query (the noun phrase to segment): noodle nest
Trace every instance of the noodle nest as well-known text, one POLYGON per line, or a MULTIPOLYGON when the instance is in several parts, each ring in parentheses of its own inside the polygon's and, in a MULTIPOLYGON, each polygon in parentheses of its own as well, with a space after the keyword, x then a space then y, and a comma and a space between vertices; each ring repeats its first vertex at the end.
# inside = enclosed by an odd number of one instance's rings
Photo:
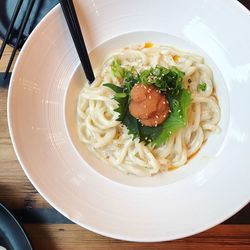
POLYGON ((143 44, 130 46, 113 55, 104 63, 97 76, 95 81, 89 86, 86 81, 79 95, 77 105, 77 124, 79 139, 93 152, 102 160, 125 173, 129 173, 140 176, 150 176, 160 172, 174 169, 186 164, 189 158, 199 151, 201 147, 207 139, 210 133, 219 131, 220 110, 215 93, 215 89, 213 81, 213 74, 211 70, 204 62, 203 57, 168 46, 155 45, 148 48, 143 44), (140 142, 138 138, 134 139, 132 135, 129 135, 126 127, 119 121, 117 121, 118 113, 113 110, 117 108, 117 103, 113 98, 114 94, 112 90, 104 86, 105 83, 111 83, 120 86, 120 83, 112 72, 111 65, 113 59, 118 57, 123 67, 128 68, 135 67, 138 72, 159 65, 168 68, 174 66, 185 73, 183 81, 184 88, 188 89, 192 96, 192 102, 188 114, 188 120, 186 126, 175 133, 162 145, 158 147, 151 144, 146 145, 144 142, 140 142), (206 83, 206 89, 200 90, 199 83, 206 83))

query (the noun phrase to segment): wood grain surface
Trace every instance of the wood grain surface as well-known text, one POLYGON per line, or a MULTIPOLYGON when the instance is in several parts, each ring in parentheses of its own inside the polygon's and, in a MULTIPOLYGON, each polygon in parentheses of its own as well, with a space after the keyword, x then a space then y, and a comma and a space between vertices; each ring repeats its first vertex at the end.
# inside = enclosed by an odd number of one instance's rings
MULTIPOLYGON (((2 203, 12 211, 18 220, 23 226, 35 250, 44 249, 72 249, 76 250, 81 249, 160 249, 203 249, 214 250, 218 249, 227 250, 241 250, 245 249, 250 250, 250 204, 225 222, 211 229, 199 234, 179 240, 169 242, 155 243, 137 243, 115 240, 95 234, 74 224, 56 211, 44 200, 31 184, 25 175, 18 162, 13 149, 9 134, 7 122, 7 93, 8 89, 5 87, 0 87, 0 202, 2 203)), ((0 64, 0 72, 4 71, 6 66, 12 49, 7 46, 0 64)), ((249 0, 244 0, 250 4, 249 0)))
POLYGON ((76 250, 85 249, 91 249, 95 250, 102 249, 102 250, 107 249, 114 250, 118 249, 125 250, 131 249, 135 250, 138 249, 142 250, 155 249, 160 250, 162 249, 177 250, 181 249, 212 250, 220 249, 225 250, 249 250, 250 244, 249 233, 250 229, 250 225, 244 226, 244 227, 237 225, 232 226, 230 225, 223 225, 215 227, 203 233, 198 234, 194 236, 175 241, 156 243, 138 243, 116 240, 115 240, 95 234, 89 231, 83 229, 76 225, 66 225, 62 224, 52 225, 34 225, 28 224, 24 226, 27 233, 28 234, 35 249, 72 249, 76 250))

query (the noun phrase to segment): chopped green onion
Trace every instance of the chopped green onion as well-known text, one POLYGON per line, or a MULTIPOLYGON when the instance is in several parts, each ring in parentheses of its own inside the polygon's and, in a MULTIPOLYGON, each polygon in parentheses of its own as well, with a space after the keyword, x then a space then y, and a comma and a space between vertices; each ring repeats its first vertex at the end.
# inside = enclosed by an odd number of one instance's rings
POLYGON ((206 91, 207 87, 207 84, 204 82, 200 82, 198 86, 198 90, 203 91, 203 92, 206 91))
POLYGON ((114 97, 117 98, 124 98, 128 95, 125 93, 115 93, 114 97))

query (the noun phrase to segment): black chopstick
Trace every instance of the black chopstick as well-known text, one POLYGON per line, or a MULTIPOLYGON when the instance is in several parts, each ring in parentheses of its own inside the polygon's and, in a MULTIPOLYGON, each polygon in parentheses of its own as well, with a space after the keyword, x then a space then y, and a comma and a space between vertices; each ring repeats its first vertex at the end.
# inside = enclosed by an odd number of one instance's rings
POLYGON ((95 79, 95 78, 91 64, 86 47, 82 34, 78 20, 72 0, 60 0, 60 2, 66 21, 72 37, 74 43, 79 57, 85 73, 87 79, 91 84, 95 79))
POLYGON ((95 78, 91 64, 86 47, 84 40, 79 23, 76 12, 74 7, 73 0, 67 0, 69 7, 69 8, 71 12, 71 16, 75 29, 76 32, 78 36, 82 50, 83 51, 85 60, 84 61, 86 64, 87 70, 88 68, 89 75, 91 79, 90 83, 92 83, 95 79, 95 78))
POLYGON ((8 74, 13 61, 17 50, 19 46, 21 38, 22 38, 23 32, 24 30, 30 15, 32 9, 34 4, 35 0, 30 0, 29 4, 28 5, 27 10, 23 19, 21 25, 18 35, 16 43, 13 50, 9 61, 3 77, 5 80, 8 74))
POLYGON ((2 55, 8 41, 8 39, 11 33, 16 19, 18 15, 20 9, 23 2, 23 0, 19 0, 17 4, 16 5, 15 9, 11 18, 10 23, 9 25, 3 41, 1 46, 0 53, 0 60, 2 56, 2 55))

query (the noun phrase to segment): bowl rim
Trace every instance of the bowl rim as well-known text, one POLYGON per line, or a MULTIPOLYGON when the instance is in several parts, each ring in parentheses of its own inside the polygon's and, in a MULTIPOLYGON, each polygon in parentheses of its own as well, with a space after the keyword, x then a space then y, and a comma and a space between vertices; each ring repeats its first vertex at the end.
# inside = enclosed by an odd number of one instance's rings
MULTIPOLYGON (((202 226, 202 230, 201 228, 189 232, 189 234, 185 233, 183 235, 179 234, 178 237, 170 237, 169 239, 163 238, 156 238, 156 236, 154 240, 148 238, 134 239, 130 237, 119 235, 112 233, 103 231, 91 226, 87 224, 81 223, 71 218, 63 210, 59 205, 54 203, 52 199, 46 195, 40 187, 35 182, 27 170, 20 154, 15 141, 15 137, 14 132, 12 128, 11 117, 11 101, 12 91, 14 83, 13 83, 16 76, 16 72, 18 68, 19 63, 25 51, 29 46, 35 34, 39 32, 40 26, 46 23, 48 19, 55 15, 59 13, 59 5, 57 5, 46 15, 40 23, 33 31, 28 40, 25 44, 21 52, 20 53, 15 65, 13 71, 8 92, 7 107, 7 116, 11 140, 18 160, 20 163, 22 168, 26 175, 29 179, 32 184, 38 191, 44 199, 66 217, 85 228, 92 231, 105 236, 123 240, 133 241, 138 242, 159 242, 169 240, 173 240, 178 239, 196 234, 204 231, 220 223, 234 214, 244 207, 249 202, 249 198, 239 204, 221 219, 216 221, 217 222, 208 223, 206 227, 202 226)), ((250 13, 243 5, 236 0, 231 0, 235 5, 243 11, 250 13)))

